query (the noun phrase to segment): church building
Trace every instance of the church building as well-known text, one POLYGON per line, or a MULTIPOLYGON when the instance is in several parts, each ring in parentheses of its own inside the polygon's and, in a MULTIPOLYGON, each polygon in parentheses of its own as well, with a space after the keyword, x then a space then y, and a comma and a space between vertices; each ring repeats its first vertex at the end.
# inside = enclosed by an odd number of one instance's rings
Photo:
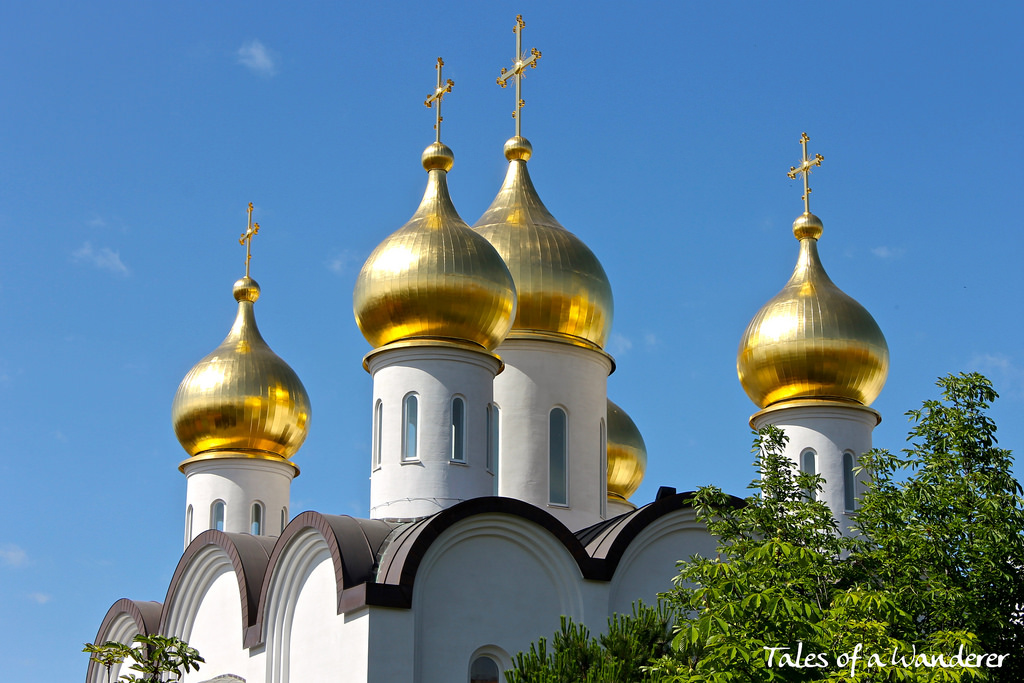
MULTIPOLYGON (((497 80, 516 87, 515 135, 503 145, 509 171, 492 204, 471 227, 459 216, 447 188, 455 155, 441 140, 441 101, 452 87, 437 62, 437 87, 426 102, 436 108, 435 140, 421 154, 427 189, 410 220, 382 240, 361 268, 353 295, 354 320, 371 348, 360 362, 373 379, 366 406, 373 444, 364 461, 370 475, 370 507, 365 518, 290 509, 290 488, 302 461, 297 455, 310 427, 311 402, 297 374, 265 342, 254 319, 261 288, 249 273, 248 251, 258 230, 249 207, 246 272, 232 287, 238 313, 225 340, 186 374, 173 400, 172 426, 188 457, 177 467, 185 475, 184 548, 162 603, 118 599, 103 619, 93 642, 129 641, 138 633, 181 637, 200 652, 206 663, 183 681, 245 681, 255 683, 433 683, 501 681, 515 654, 556 630, 563 614, 599 633, 613 613, 630 613, 637 599, 651 604, 671 583, 679 559, 715 551, 716 541, 696 519, 690 495, 663 487, 654 502, 630 502, 643 477, 648 454, 633 420, 607 396, 607 380, 616 363, 605 349, 613 321, 613 289, 597 256, 547 210, 529 176, 532 145, 521 133, 520 82, 524 69, 536 66, 541 52, 522 50, 522 19, 516 19, 516 60, 497 80)), ((805 134, 802 163, 790 175, 803 175, 805 206, 792 228, 799 245, 796 267, 787 285, 757 313, 740 340, 737 364, 740 382, 758 408, 749 424, 784 428, 794 467, 821 474, 827 482, 821 494, 845 530, 863 483, 853 476, 854 459, 871 447, 871 433, 881 416, 869 406, 886 382, 889 350, 871 314, 831 283, 817 253, 823 222, 810 212, 808 175, 823 157, 808 158, 805 134)), ((104 683, 106 670, 92 663, 86 683, 104 683)))

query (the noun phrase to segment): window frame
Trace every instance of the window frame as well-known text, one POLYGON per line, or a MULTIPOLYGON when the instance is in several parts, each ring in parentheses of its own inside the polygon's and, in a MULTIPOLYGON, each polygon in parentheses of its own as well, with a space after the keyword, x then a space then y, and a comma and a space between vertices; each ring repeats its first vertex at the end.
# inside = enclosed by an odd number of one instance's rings
POLYGON ((549 411, 548 438, 548 473, 549 493, 548 497, 549 505, 561 507, 569 507, 569 418, 567 410, 561 406, 555 406, 549 411), (560 454, 561 478, 559 489, 560 498, 555 496, 556 474, 556 467, 554 447, 556 442, 555 425, 555 414, 559 414, 563 417, 561 427, 562 433, 560 454))
POLYGON ((419 462, 419 455, 418 444, 419 440, 418 417, 418 394, 413 392, 404 396, 402 404, 402 444, 401 459, 402 463, 419 462), (410 427, 412 433, 410 442, 410 427), (412 405, 412 411, 409 410, 412 405))
POLYGON ((467 409, 465 397, 455 394, 450 401, 450 435, 451 439, 450 450, 450 462, 460 464, 467 464, 466 448, 467 432, 467 409), (461 424, 456 424, 456 405, 460 406, 461 424))

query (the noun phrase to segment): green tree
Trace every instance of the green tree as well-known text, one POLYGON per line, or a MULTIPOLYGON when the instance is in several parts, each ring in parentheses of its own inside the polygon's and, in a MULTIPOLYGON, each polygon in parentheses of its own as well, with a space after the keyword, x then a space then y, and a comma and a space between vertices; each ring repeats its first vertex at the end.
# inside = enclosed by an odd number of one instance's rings
POLYGON ((554 634, 550 652, 546 639, 542 637, 527 652, 516 654, 513 670, 506 672, 506 682, 511 683, 561 683, 565 681, 576 683, 639 683, 654 680, 643 668, 647 663, 670 652, 669 615, 664 605, 656 608, 634 603, 632 616, 614 615, 608 621, 608 632, 594 639, 587 628, 562 616, 560 631, 554 634))
POLYGON ((133 660, 130 670, 141 672, 142 677, 131 673, 121 675, 118 680, 127 683, 156 683, 162 681, 174 682, 179 680, 184 673, 199 669, 199 664, 205 661, 195 649, 179 638, 156 635, 136 635, 134 639, 135 647, 115 641, 108 641, 101 645, 87 643, 82 651, 92 654, 90 659, 105 667, 108 683, 110 683, 113 667, 129 659, 133 660))
POLYGON ((945 376, 937 382, 943 398, 924 402, 922 408, 907 413, 913 423, 908 438, 910 445, 898 456, 879 448, 868 453, 862 461, 874 479, 869 494, 864 498, 857 521, 862 537, 855 556, 865 583, 889 593, 902 610, 916 616, 912 624, 916 637, 951 629, 974 632, 985 652, 1011 654, 1001 667, 990 670, 994 681, 1024 681, 1024 619, 1024 501, 1021 487, 1011 474, 1012 453, 997 446, 996 426, 986 412, 997 395, 988 379, 976 373, 945 376))
MULTIPOLYGON (((820 476, 796 473, 784 454, 785 435, 771 427, 757 434, 754 449, 759 476, 751 484, 754 493, 737 509, 718 488, 704 487, 693 498, 697 516, 719 540, 716 556, 682 561, 672 590, 662 595, 673 622, 673 646, 634 671, 613 671, 608 647, 571 622, 564 622, 550 655, 544 640, 516 658, 516 670, 505 674, 511 683, 621 679, 599 677, 609 671, 625 680, 708 682, 757 681, 899 681, 1024 680, 1024 617, 1024 502, 1020 486, 1013 477, 1011 453, 996 446, 995 425, 985 412, 996 396, 988 380, 975 373, 940 378, 942 397, 908 413, 913 423, 902 457, 878 449, 864 455, 860 464, 873 476, 857 516, 859 537, 843 538, 826 506, 805 494, 822 486, 820 476), (970 667, 913 666, 913 654, 934 662, 936 657, 971 656, 981 653, 1006 655, 999 668, 970 667)), ((619 623, 616 631, 629 637, 630 624, 619 623)))

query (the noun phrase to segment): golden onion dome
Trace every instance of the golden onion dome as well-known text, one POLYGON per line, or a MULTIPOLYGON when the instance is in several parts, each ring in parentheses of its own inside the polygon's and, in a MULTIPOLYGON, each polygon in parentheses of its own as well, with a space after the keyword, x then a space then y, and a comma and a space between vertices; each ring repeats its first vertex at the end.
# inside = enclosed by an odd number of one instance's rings
POLYGON ((532 154, 532 146, 524 137, 516 136, 506 142, 504 151, 509 167, 502 187, 491 205, 474 226, 475 230, 488 239, 501 255, 512 274, 518 295, 518 309, 509 338, 543 335, 555 335, 573 343, 601 348, 606 342, 612 325, 613 311, 612 291, 607 275, 593 252, 578 238, 566 229, 552 216, 539 197, 527 171, 527 162, 532 154))
POLYGON ((454 208, 447 187, 446 174, 453 164, 453 154, 447 146, 435 141, 423 152, 422 163, 428 174, 427 187, 418 209, 408 222, 378 245, 364 264, 358 276, 353 296, 353 305, 356 321, 365 338, 376 348, 398 341, 413 339, 437 339, 471 343, 492 351, 502 341, 510 329, 516 308, 516 293, 511 274, 499 255, 487 240, 470 229, 454 208))
POLYGON ((236 281, 233 291, 238 307, 237 316, 229 333, 221 344, 192 368, 181 382, 173 401, 172 416, 176 436, 189 455, 203 457, 235 456, 275 459, 289 458, 298 450, 307 436, 311 412, 308 394, 293 369, 272 351, 260 334, 254 317, 253 306, 260 294, 259 284, 247 276, 236 281))
POLYGON ((838 288, 827 275, 819 259, 816 242, 822 231, 822 223, 817 216, 805 211, 793 224, 794 234, 800 243, 798 260, 792 276, 781 292, 765 304, 750 322, 740 342, 737 361, 739 379, 748 396, 761 408, 790 399, 834 399, 852 401, 866 406, 876 399, 884 385, 888 371, 888 347, 879 326, 865 308, 838 288))
POLYGON ((625 411, 609 399, 607 403, 607 490, 609 499, 624 502, 635 493, 643 480, 647 463, 647 451, 643 438, 634 422, 625 411))

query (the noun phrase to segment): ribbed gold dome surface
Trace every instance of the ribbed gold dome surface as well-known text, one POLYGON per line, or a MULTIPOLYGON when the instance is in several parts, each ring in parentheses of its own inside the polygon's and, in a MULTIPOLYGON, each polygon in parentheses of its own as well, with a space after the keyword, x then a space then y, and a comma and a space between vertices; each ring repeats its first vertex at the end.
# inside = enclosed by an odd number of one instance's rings
POLYGON ((633 421, 625 411, 609 399, 607 403, 607 489, 609 498, 626 500, 635 493, 643 480, 647 463, 647 450, 641 434, 633 421))
POLYGON ((867 310, 837 287, 826 274, 818 256, 817 240, 822 230, 821 220, 806 212, 794 222, 793 231, 800 243, 798 260, 792 276, 780 293, 766 303, 750 322, 740 342, 737 361, 739 379, 749 397, 761 408, 790 399, 842 399, 868 405, 877 398, 887 378, 889 358, 887 344, 879 327, 867 310))
POLYGON ((582 241, 563 227, 550 213, 539 197, 527 171, 527 162, 532 153, 532 145, 523 137, 513 137, 505 145, 505 154, 510 164, 503 185, 491 205, 474 226, 475 230, 488 239, 501 255, 512 274, 518 295, 518 308, 510 338, 534 332, 559 335, 601 347, 606 343, 612 325, 613 311, 612 290, 605 271, 596 257, 582 241))
POLYGON ((177 438, 190 456, 209 456, 224 452, 271 459, 288 458, 296 452, 307 436, 311 411, 309 397, 295 372, 271 350, 259 333, 254 316, 253 305, 261 293, 258 284, 248 276, 234 283, 234 296, 238 304, 237 316, 229 333, 220 345, 191 369, 179 386, 172 407, 172 419, 177 438))
POLYGON ((427 187, 420 205, 411 219, 377 246, 360 270, 353 296, 353 305, 356 321, 365 338, 375 347, 410 338, 448 339, 477 344, 488 350, 495 349, 509 331, 516 311, 516 293, 511 274, 499 255, 487 240, 470 229, 454 209, 446 183, 446 173, 452 166, 452 152, 441 143, 434 143, 423 153, 423 164, 428 173, 427 187))

